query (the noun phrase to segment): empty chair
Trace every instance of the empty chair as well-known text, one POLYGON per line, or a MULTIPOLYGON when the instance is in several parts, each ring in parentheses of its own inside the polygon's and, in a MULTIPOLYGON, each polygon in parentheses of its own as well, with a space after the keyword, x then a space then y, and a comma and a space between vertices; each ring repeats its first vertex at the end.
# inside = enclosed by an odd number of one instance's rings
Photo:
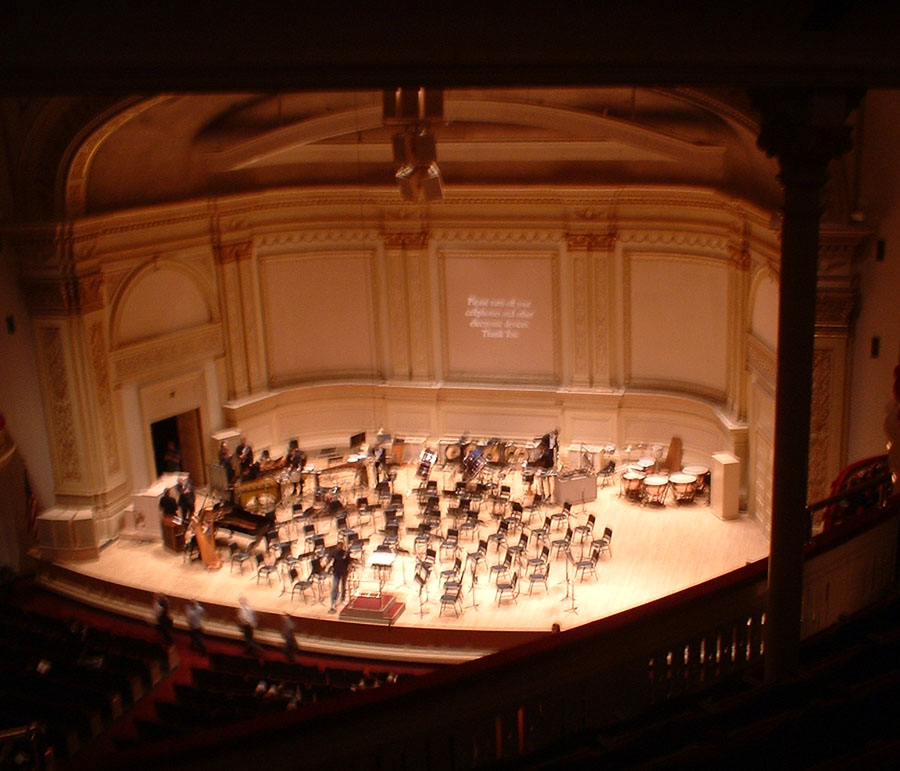
POLYGON ((593 537, 593 531, 595 524, 595 516, 592 512, 588 516, 585 524, 576 526, 573 531, 573 537, 577 536, 581 542, 593 537))
POLYGON ((257 567, 257 584, 259 581, 260 577, 265 576, 267 579, 267 584, 271 587, 271 574, 276 571, 278 566, 276 562, 268 563, 265 562, 265 558, 262 554, 258 553, 255 556, 257 567))
POLYGON ((522 560, 527 550, 529 538, 528 534, 522 533, 517 544, 512 545, 507 547, 507 556, 511 555, 517 562, 522 560))
POLYGON ((545 542, 549 536, 551 525, 551 517, 545 516, 544 522, 542 526, 531 529, 531 536, 534 540, 535 544, 539 544, 545 542))
POLYGON ((528 521, 530 522, 531 518, 541 511, 543 504, 543 497, 541 493, 535 493, 533 496, 532 501, 528 506, 524 507, 523 511, 528 514, 528 521))
POLYGON ((553 540, 551 543, 551 553, 558 557, 561 552, 568 552, 571 542, 573 534, 572 528, 568 527, 565 535, 561 538, 553 540))
POLYGON ((230 572, 233 572, 233 568, 235 564, 238 564, 241 574, 243 571, 243 564, 250 559, 251 556, 249 552, 240 548, 236 542, 232 541, 228 545, 231 555, 230 566, 230 572))
POLYGON ((569 518, 571 511, 571 503, 566 500, 561 510, 553 513, 551 517, 556 529, 558 530, 562 529, 563 523, 568 524, 569 518))
POLYGON ((575 578, 578 579, 579 570, 581 573, 582 582, 589 571, 596 579, 596 565, 599 558, 600 548, 596 547, 592 552, 590 557, 579 559, 575 564, 575 578))
POLYGON ((501 545, 505 546, 507 542, 507 536, 509 528, 509 522, 505 520, 498 522, 498 527, 496 531, 488 535, 487 539, 488 545, 495 543, 498 553, 501 545))
POLYGON ((445 536, 442 540, 440 546, 440 555, 443 560, 445 553, 455 554, 459 546, 459 532, 457 528, 448 528, 445 536))
POLYGON ((313 582, 311 578, 301 579, 296 568, 292 567, 289 570, 289 578, 291 585, 291 601, 293 601, 295 593, 299 591, 303 597, 304 602, 308 602, 305 591, 313 589, 313 582))
POLYGON ((544 545, 539 555, 528 559, 527 564, 530 569, 537 569, 541 565, 549 562, 549 554, 550 550, 548 545, 544 545))
POLYGON ((418 553, 428 547, 431 542, 432 535, 430 526, 427 523, 423 522, 418 525, 414 539, 414 550, 418 553))
POLYGON ((471 513, 466 517, 466 519, 459 527, 459 534, 461 538, 465 534, 471 535, 473 538, 477 536, 479 524, 477 517, 477 514, 471 513))
POLYGON ((498 605, 505 599, 512 599, 517 605, 518 587, 518 574, 514 572, 510 579, 498 581, 496 589, 496 600, 498 605))
POLYGON ((550 560, 547 559, 534 566, 528 576, 529 582, 529 594, 531 594, 535 584, 539 583, 543 584, 547 593, 549 593, 548 581, 550 568, 550 560))
POLYGON ((489 578, 493 576, 498 582, 501 577, 509 573, 512 565, 513 554, 508 550, 503 561, 490 566, 489 578))
POLYGON ((399 524, 395 521, 393 522, 388 522, 385 526, 384 536, 382 546, 392 549, 396 549, 399 544, 399 524))
POLYGON ((601 487, 605 487, 610 484, 615 473, 616 466, 616 462, 611 459, 607 463, 599 472, 599 482, 601 487))
POLYGON ((462 569, 462 563, 460 558, 456 557, 451 568, 442 570, 440 574, 441 580, 444 583, 453 581, 454 582, 459 581, 462 569))
POLYGON ((487 550, 487 541, 483 539, 479 541, 478 548, 474 551, 467 554, 466 562, 467 566, 471 561, 473 573, 483 563, 487 550))
POLYGON ((597 538, 592 541, 592 548, 599 548, 601 556, 604 551, 608 553, 611 559, 611 541, 613 536, 613 532, 611 528, 605 526, 603 534, 600 538, 597 538))
POLYGON ((462 587, 459 585, 453 589, 446 592, 441 596, 440 603, 439 615, 442 615, 444 609, 452 607, 457 618, 462 612, 462 587))
POLYGON ((315 524, 308 521, 303 527, 303 533, 305 548, 307 551, 312 550, 315 539, 317 534, 315 524))

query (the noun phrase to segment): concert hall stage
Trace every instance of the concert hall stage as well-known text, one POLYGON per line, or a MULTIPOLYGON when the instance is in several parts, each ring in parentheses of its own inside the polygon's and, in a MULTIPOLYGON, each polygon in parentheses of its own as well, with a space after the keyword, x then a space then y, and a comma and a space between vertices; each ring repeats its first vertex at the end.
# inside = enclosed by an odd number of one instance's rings
MULTIPOLYGON (((361 537, 368 540, 365 565, 359 572, 358 599, 335 615, 329 614, 330 579, 323 587, 323 598, 294 596, 284 573, 258 578, 255 563, 232 567, 227 549, 222 549, 222 569, 208 571, 201 561, 185 561, 182 555, 165 549, 162 543, 119 538, 102 547, 97 561, 61 563, 38 562, 39 580, 51 589, 96 606, 151 622, 151 594, 161 591, 170 597, 176 625, 184 625, 183 606, 192 597, 207 607, 207 633, 239 638, 234 613, 242 594, 260 614, 259 641, 280 645, 281 613, 293 615, 300 647, 312 651, 358 657, 442 663, 463 661, 549 633, 554 622, 564 629, 618 613, 727 572, 768 555, 768 538, 757 522, 744 516, 729 520, 718 519, 704 499, 676 505, 671 495, 663 505, 633 503, 620 495, 619 481, 598 489, 596 500, 573 504, 569 524, 584 524, 589 513, 596 515, 595 537, 612 528, 611 554, 603 554, 596 566, 596 577, 574 580, 575 567, 562 555, 551 558, 548 582, 530 587, 529 568, 519 570, 519 596, 498 603, 490 566, 502 560, 504 552, 492 544, 473 587, 470 569, 464 573, 460 616, 449 606, 441 609, 440 569, 451 568, 453 557, 445 553, 422 591, 415 579, 414 535, 418 519, 415 466, 400 467, 394 490, 403 493, 406 534, 401 537, 401 550, 392 565, 374 568, 370 559, 382 537, 370 523, 359 528, 361 537)), ((489 501, 481 507, 481 539, 498 529, 489 501)), ((511 486, 512 500, 530 501, 519 474, 510 474, 502 482, 511 486)), ((329 545, 337 539, 333 517, 316 520, 329 545)), ((551 502, 531 521, 535 529, 562 506, 551 502)), ((290 537, 290 505, 277 510, 284 538, 290 537)), ((461 561, 478 546, 476 538, 461 541, 461 561)), ((449 472, 433 471, 433 478, 452 487, 449 472)), ((561 519, 549 540, 560 538, 566 525, 561 519)), ((582 553, 576 537, 571 555, 577 560, 582 553)), ((538 549, 531 545, 526 556, 534 556, 538 549)))

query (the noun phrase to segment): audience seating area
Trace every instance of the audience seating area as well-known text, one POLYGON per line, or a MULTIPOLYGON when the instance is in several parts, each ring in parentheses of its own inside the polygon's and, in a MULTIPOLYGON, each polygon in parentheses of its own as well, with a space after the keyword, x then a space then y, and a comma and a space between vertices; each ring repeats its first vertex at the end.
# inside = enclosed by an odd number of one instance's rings
POLYGON ((604 730, 554 748, 531 760, 530 766, 576 766, 667 769, 740 768, 775 760, 779 768, 883 768, 894 765, 900 749, 900 715, 895 704, 900 682, 900 596, 880 605, 804 644, 799 677, 789 682, 771 686, 761 685, 761 670, 702 693, 670 700, 627 721, 608 725, 604 730))

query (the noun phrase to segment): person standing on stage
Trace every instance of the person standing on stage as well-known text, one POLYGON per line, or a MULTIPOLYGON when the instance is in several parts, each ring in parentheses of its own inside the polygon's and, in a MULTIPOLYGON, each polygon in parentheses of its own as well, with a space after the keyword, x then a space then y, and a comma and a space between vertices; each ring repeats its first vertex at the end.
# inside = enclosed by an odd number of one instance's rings
POLYGON ((188 605, 186 611, 186 616, 191 640, 190 647, 204 655, 209 655, 203 638, 203 625, 205 614, 205 609, 196 599, 192 599, 188 605))
POLYGON ((167 517, 174 519, 177 515, 178 507, 176 500, 172 495, 170 489, 165 489, 164 493, 159 502, 159 507, 162 512, 164 518, 167 517))
POLYGON ((171 630, 173 626, 173 620, 171 616, 167 597, 162 594, 158 593, 154 595, 153 604, 153 611, 157 627, 166 645, 172 645, 172 640, 171 630))
POLYGON ((331 606, 329 612, 332 614, 336 612, 336 607, 339 588, 340 590, 340 597, 342 604, 346 599, 346 585, 350 562, 350 557, 345 553, 343 542, 338 542, 332 555, 331 562, 332 575, 331 606))
POLYGON ((195 504, 196 498, 193 486, 188 476, 184 480, 180 480, 176 485, 176 490, 178 494, 177 504, 180 511, 183 522, 188 523, 192 518, 195 512, 195 504))
POLYGON ((245 641, 245 652, 249 653, 262 654, 262 647, 254 640, 255 630, 258 624, 257 615, 255 611, 249 604, 245 596, 241 595, 239 599, 239 607, 237 613, 236 619, 245 641))
POLYGON ((248 474, 253 462, 254 457, 252 448, 249 444, 244 436, 240 436, 240 444, 236 447, 235 453, 239 464, 241 477, 244 477, 248 474))
POLYGON ((233 463, 233 457, 231 452, 228 447, 227 442, 223 440, 220 445, 218 457, 220 466, 225 470, 228 486, 232 485, 235 474, 235 469, 233 463))

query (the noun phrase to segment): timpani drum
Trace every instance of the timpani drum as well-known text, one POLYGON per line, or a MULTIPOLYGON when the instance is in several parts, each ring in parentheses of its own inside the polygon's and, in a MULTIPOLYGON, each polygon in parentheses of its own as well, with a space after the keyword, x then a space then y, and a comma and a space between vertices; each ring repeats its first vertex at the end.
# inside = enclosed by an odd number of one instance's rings
POLYGON ((656 503, 660 505, 664 505, 669 485, 669 480, 666 476, 660 475, 647 475, 644 480, 644 499, 645 503, 656 503))
POLYGON ((695 491, 698 493, 702 493, 705 488, 709 473, 709 468, 701 465, 690 465, 682 468, 682 473, 693 475, 696 477, 695 491))
POLYGON ((670 476, 669 480, 672 486, 674 498, 676 502, 689 502, 693 500, 696 490, 697 477, 695 475, 682 472, 670 476))
POLYGON ((449 444, 445 449, 444 456, 445 462, 452 463, 458 462, 462 456, 462 448, 459 443, 449 444))
POLYGON ((643 495, 643 486, 646 475, 639 471, 629 469, 621 476, 622 486, 622 492, 627 499, 640 500, 643 495))

